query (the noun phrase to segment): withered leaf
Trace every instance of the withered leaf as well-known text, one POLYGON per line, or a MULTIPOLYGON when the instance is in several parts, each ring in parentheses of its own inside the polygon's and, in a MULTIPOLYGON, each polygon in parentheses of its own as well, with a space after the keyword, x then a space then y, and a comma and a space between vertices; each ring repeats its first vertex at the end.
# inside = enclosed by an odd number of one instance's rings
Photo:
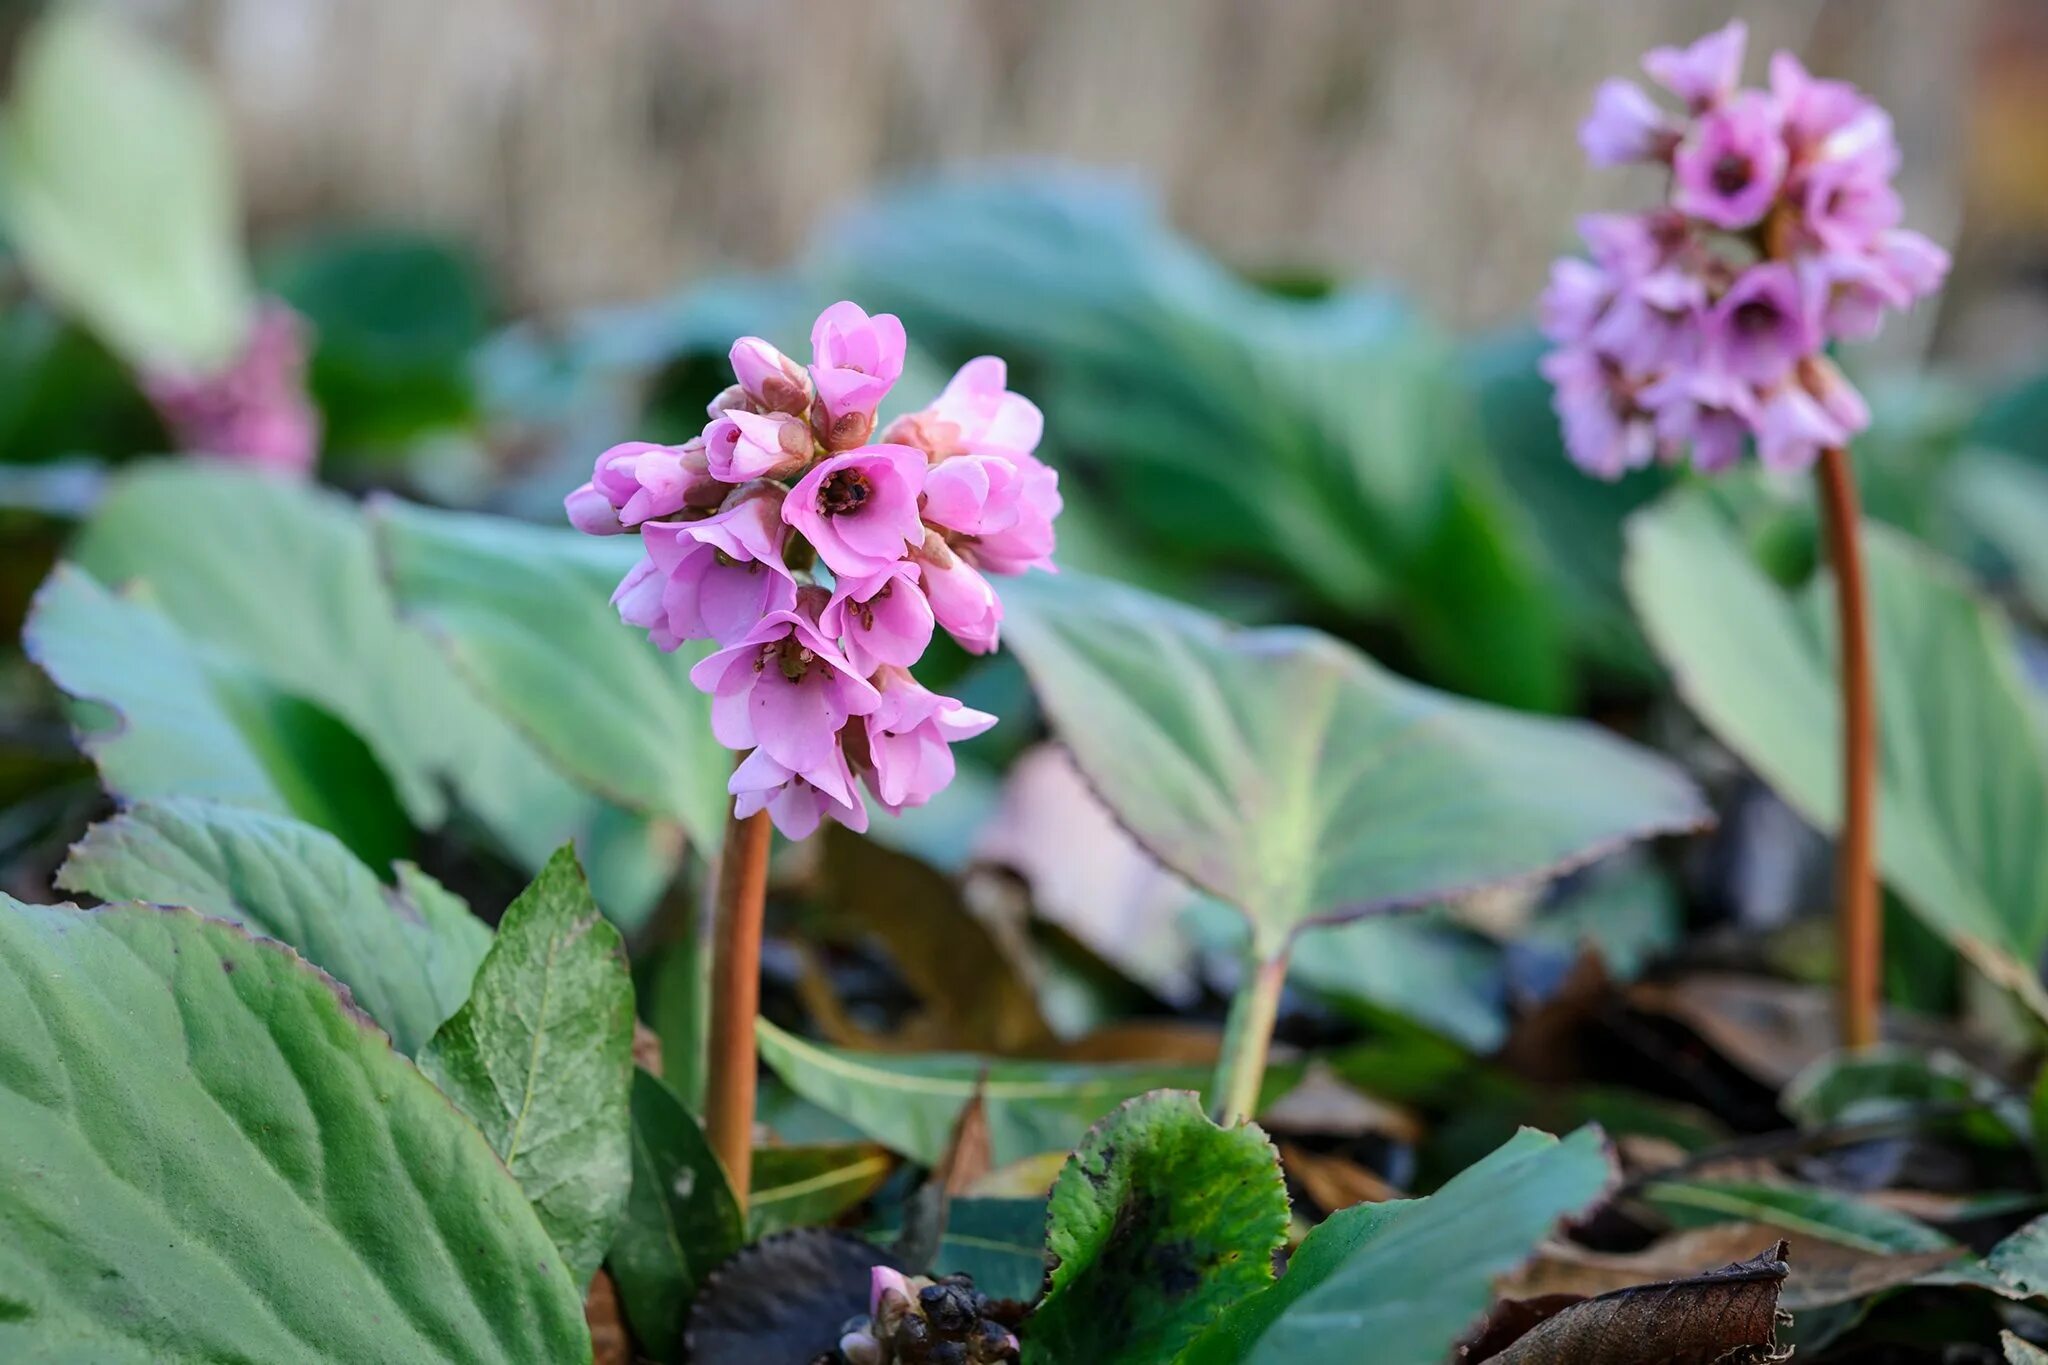
POLYGON ((691 1309, 686 1332, 687 1357, 697 1365, 806 1365, 835 1344, 844 1321, 867 1310, 871 1268, 877 1264, 905 1268, 885 1249, 844 1231, 803 1228, 772 1236, 741 1250, 705 1281, 691 1309))
POLYGON ((1575 1303, 1545 1318, 1505 1348, 1483 1359, 1494 1365, 1752 1365, 1787 1359, 1791 1351, 1776 1344, 1779 1294, 1787 1275, 1787 1245, 1782 1241, 1757 1256, 1700 1275, 1625 1288, 1575 1303))

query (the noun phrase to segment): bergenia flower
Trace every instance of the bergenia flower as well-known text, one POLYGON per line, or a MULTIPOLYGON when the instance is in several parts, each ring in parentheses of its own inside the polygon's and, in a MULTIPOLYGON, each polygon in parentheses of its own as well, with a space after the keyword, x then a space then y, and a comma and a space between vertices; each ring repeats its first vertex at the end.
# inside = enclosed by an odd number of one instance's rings
MULTIPOLYGON (((1752 443, 1765 465, 1800 469, 1868 424, 1867 404, 1824 354, 1831 341, 1868 339, 1887 315, 1938 289, 1949 265, 1945 251, 1898 225, 1903 212, 1892 180, 1900 160, 1890 118, 1850 84, 1814 77, 1789 53, 1773 58, 1768 89, 1738 89, 1746 32, 1738 21, 1684 48, 1659 48, 1644 59, 1645 70, 1684 107, 1666 111, 1628 81, 1604 84, 1580 137, 1595 164, 1671 159, 1668 200, 1641 213, 1592 215, 1579 225, 1592 259, 1559 261, 1538 306, 1542 330, 1557 347, 1542 362, 1570 456, 1583 470, 1604 478, 1688 455, 1701 470, 1726 469, 1752 443)), ((986 569, 985 546, 969 543, 958 553, 986 569)))
POLYGON ((1053 568, 1054 522, 1061 508, 1057 474, 1034 454, 1044 429, 1037 406, 1007 388, 1006 367, 994 356, 970 361, 928 406, 892 424, 882 441, 871 443, 876 407, 902 372, 906 342, 898 320, 841 302, 824 311, 813 330, 813 364, 806 370, 760 337, 742 337, 730 350, 735 381, 710 401, 703 435, 677 447, 627 442, 600 455, 591 480, 564 499, 571 524, 593 535, 639 534, 645 553, 613 594, 620 616, 665 651, 699 639, 719 646, 691 670, 692 683, 712 695, 711 728, 719 742, 744 753, 727 786, 741 818, 765 811, 785 836, 805 838, 826 818, 863 831, 869 818, 864 786, 891 813, 931 800, 953 777, 952 743, 984 731, 996 718, 927 691, 910 673, 941 625, 973 653, 996 648, 1003 606, 988 576, 1053 568))
POLYGON ((783 518, 809 540, 834 575, 864 575, 876 573, 902 558, 907 547, 924 540, 919 504, 928 467, 923 454, 907 447, 882 445, 859 448, 824 460, 799 479, 783 506, 783 518))
POLYGON ((307 387, 307 348, 304 325, 297 314, 281 302, 269 301, 258 310, 240 354, 223 369, 205 374, 166 368, 145 368, 138 381, 181 451, 220 457, 295 476, 309 475, 318 457, 323 422, 307 387))
POLYGON ((877 799, 893 813, 925 803, 951 782, 956 767, 949 745, 979 735, 995 724, 997 718, 925 689, 903 668, 886 668, 876 676, 882 703, 864 719, 870 770, 866 778, 877 799))
POLYGON ((795 608, 799 584, 783 560, 788 532, 780 517, 781 489, 770 486, 740 494, 724 511, 698 521, 648 523, 642 527, 643 544, 661 584, 660 608, 666 635, 677 640, 711 639, 727 645, 746 637, 765 616, 795 608))
POLYGON ((809 371, 816 393, 812 416, 828 450, 845 450, 866 444, 874 430, 876 409, 901 374, 906 352, 906 337, 900 320, 888 313, 872 317, 852 302, 840 302, 824 310, 812 331, 813 361, 809 371))

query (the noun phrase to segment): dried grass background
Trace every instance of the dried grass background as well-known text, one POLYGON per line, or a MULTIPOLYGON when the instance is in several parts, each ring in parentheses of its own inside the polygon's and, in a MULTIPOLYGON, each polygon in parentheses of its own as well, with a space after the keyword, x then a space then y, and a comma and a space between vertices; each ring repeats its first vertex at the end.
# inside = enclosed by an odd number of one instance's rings
MULTIPOLYGON (((1520 316, 1583 208, 1627 204, 1638 187, 1582 167, 1572 133, 1600 76, 1629 71, 1644 47, 1700 34, 1736 11, 1752 21, 1753 52, 1786 44, 1878 95, 1896 114, 1909 167, 1904 187, 1913 221, 1943 240, 1977 239, 1984 183, 2003 212, 2036 236, 2048 209, 2040 126, 2048 121, 2048 45, 2037 0, 1784 0, 1731 6, 1691 0, 873 0, 853 6, 782 0, 116 0, 169 34, 217 75, 232 103, 258 225, 266 230, 332 219, 397 220, 449 229, 479 244, 518 309, 641 298, 707 271, 783 262, 823 214, 882 178, 986 156, 1054 156, 1135 168, 1161 185, 1177 221, 1209 246, 1248 268, 1324 270, 1396 280, 1453 323, 1483 325, 1520 316), (1977 152, 1987 119, 2022 149, 1977 152)), ((1995 329, 2007 345, 2037 325, 2026 311, 1995 329)))

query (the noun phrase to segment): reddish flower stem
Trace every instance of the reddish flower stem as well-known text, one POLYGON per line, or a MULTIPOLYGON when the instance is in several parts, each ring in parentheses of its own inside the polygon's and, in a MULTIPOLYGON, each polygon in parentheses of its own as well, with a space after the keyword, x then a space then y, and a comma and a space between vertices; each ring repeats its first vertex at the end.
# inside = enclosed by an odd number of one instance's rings
POLYGON ((707 1137, 731 1179, 743 1213, 749 1190, 757 1073, 755 1020, 758 1011, 760 959, 771 829, 766 811, 748 817, 730 817, 719 862, 712 949, 709 1067, 705 1109, 707 1137))
POLYGON ((1857 492, 1847 450, 1834 446, 1824 451, 1816 472, 1836 590, 1843 755, 1842 821, 1838 844, 1839 1026, 1844 1047, 1866 1047, 1878 1041, 1882 978, 1882 920, 1874 860, 1877 786, 1877 738, 1867 590, 1861 548, 1857 492))

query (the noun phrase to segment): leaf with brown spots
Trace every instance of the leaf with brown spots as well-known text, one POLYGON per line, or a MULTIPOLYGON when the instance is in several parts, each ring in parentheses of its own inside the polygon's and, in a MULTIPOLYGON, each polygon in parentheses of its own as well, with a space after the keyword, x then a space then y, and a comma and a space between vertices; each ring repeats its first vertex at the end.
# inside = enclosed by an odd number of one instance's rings
POLYGON ((1753 1258, 1683 1279, 1633 1286, 1572 1304, 1542 1320, 1499 1352, 1469 1357, 1495 1365, 1634 1365, 1647 1360, 1666 1365, 1756 1365, 1788 1358, 1791 1350, 1778 1346, 1779 1296, 1787 1275, 1786 1244, 1782 1241, 1753 1258))
POLYGON ((1024 1333, 1026 1362, 1088 1361, 1093 1365, 1146 1365, 1172 1359, 1226 1307, 1272 1283, 1272 1257, 1285 1240, 1289 1210, 1275 1150, 1255 1125, 1220 1127, 1209 1120, 1192 1091, 1158 1091, 1126 1102, 1090 1130, 1055 1182, 1049 1209, 1047 1246, 1055 1261, 1045 1299, 1024 1333))

